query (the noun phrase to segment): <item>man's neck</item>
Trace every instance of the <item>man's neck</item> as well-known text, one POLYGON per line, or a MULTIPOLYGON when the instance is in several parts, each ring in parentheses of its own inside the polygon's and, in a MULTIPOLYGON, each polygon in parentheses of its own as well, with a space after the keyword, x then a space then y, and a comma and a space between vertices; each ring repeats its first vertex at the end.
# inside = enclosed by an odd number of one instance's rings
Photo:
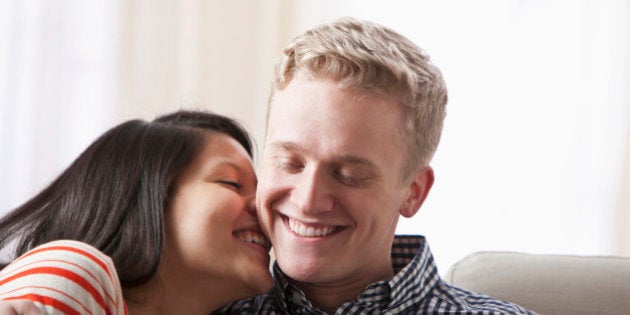
POLYGON ((307 298, 314 307, 329 313, 334 313, 337 308, 345 302, 356 300, 361 293, 371 284, 389 278, 393 276, 393 270, 390 265, 379 273, 374 273, 367 277, 359 277, 355 279, 346 279, 338 281, 323 283, 301 282, 293 280, 288 280, 302 290, 307 298))

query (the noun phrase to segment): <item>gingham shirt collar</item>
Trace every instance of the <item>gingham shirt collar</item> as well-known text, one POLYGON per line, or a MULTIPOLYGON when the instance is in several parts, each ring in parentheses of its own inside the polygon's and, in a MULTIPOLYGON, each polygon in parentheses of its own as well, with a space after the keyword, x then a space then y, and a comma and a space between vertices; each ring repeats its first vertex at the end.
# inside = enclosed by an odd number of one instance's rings
MULTIPOLYGON (((361 294, 357 300, 344 303, 335 311, 334 315, 349 314, 469 314, 536 314, 517 305, 451 286, 440 279, 430 250, 423 236, 396 236, 392 249, 392 262, 395 275, 391 278, 371 284, 361 294)), ((287 277, 274 264, 274 288, 266 294, 236 302, 221 309, 213 314, 327 314, 313 306, 306 298, 303 292, 288 282, 287 277)))
MULTIPOLYGON (((388 312, 406 308, 406 306, 417 303, 426 297, 440 279, 431 254, 423 236, 415 235, 396 235, 392 247, 391 255, 395 276, 391 278, 371 284, 361 293, 356 301, 346 302, 337 310, 336 314, 352 313, 352 310, 367 309, 378 310, 382 312, 388 312)), ((274 293, 276 305, 280 307, 284 313, 292 313, 327 314, 314 308, 300 289, 288 282, 287 278, 279 268, 277 264, 274 264, 274 293)))

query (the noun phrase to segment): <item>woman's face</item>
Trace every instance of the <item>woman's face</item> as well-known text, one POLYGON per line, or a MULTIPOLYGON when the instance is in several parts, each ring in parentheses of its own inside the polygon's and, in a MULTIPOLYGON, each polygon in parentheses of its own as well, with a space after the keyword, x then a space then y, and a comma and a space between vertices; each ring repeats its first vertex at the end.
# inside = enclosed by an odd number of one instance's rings
POLYGON ((206 143, 198 155, 186 169, 176 178, 166 213, 166 240, 167 245, 164 271, 174 271, 180 281, 189 281, 191 288, 195 282, 203 286, 221 287, 225 292, 230 292, 247 297, 265 292, 271 288, 272 282, 269 270, 269 242, 262 233, 257 219, 254 202, 257 180, 251 161, 245 149, 235 140, 226 134, 218 133, 207 133, 206 143))

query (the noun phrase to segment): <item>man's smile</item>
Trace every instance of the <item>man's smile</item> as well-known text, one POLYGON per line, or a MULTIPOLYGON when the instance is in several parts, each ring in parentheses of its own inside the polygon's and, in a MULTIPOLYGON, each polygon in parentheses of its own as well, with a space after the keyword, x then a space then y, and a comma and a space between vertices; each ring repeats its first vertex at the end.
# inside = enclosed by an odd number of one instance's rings
POLYGON ((296 235, 301 237, 312 238, 319 238, 328 236, 334 234, 344 228, 340 226, 332 225, 312 224, 308 224, 286 216, 281 215, 282 219, 291 232, 296 235))

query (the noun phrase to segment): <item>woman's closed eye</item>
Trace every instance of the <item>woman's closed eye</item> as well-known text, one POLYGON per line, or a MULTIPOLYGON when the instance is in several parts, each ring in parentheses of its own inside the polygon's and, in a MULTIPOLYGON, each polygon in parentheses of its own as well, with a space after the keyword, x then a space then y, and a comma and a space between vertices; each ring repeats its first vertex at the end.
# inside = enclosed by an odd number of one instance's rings
POLYGON ((242 185, 239 183, 235 181, 229 180, 219 180, 217 182, 223 185, 225 185, 235 189, 238 191, 242 188, 242 185))

